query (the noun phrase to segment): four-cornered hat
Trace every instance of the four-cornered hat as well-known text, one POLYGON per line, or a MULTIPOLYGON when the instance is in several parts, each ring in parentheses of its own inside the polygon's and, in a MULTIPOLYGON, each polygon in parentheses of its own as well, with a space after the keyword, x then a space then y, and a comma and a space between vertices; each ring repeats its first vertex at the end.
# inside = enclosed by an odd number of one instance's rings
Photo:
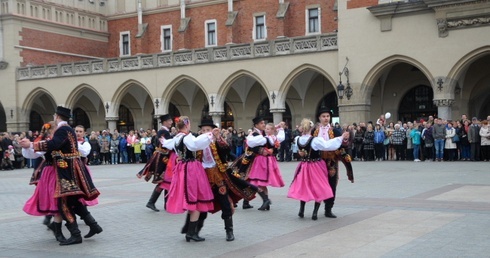
POLYGON ((209 119, 203 119, 201 122, 201 124, 197 126, 200 128, 204 126, 209 126, 213 128, 214 128, 218 127, 213 123, 213 120, 209 119))
POLYGON ((331 109, 327 107, 321 107, 319 111, 318 112, 318 116, 319 116, 324 113, 329 113, 332 118, 333 114, 333 113, 331 109))
POLYGON ((172 116, 171 118, 170 114, 165 114, 161 116, 160 117, 160 122, 163 123, 163 122, 168 120, 172 120, 172 116))
POLYGON ((71 109, 60 106, 58 106, 55 113, 59 115, 64 117, 69 118, 71 117, 71 109))
POLYGON ((262 116, 258 116, 256 117, 252 120, 254 125, 255 125, 261 122, 262 121, 264 121, 264 118, 262 116))

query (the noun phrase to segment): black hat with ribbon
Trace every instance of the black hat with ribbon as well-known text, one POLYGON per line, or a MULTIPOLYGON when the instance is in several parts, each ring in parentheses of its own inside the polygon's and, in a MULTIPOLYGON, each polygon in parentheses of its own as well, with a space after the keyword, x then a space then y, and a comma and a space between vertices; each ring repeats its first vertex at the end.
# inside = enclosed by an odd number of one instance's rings
POLYGON ((204 126, 209 126, 213 128, 217 128, 217 127, 213 122, 213 120, 209 119, 203 119, 201 122, 201 124, 197 126, 200 128, 204 126))

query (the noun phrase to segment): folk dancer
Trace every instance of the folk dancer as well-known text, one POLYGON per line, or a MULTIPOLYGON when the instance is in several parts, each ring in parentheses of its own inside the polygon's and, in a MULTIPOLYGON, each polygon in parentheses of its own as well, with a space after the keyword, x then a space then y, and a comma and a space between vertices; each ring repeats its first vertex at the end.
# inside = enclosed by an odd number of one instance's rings
MULTIPOLYGON (((322 159, 325 161, 329 175, 329 184, 332 190, 334 196, 324 201, 325 207, 325 217, 334 218, 338 217, 332 213, 332 208, 333 208, 336 195, 336 190, 339 178, 338 170, 339 168, 338 164, 340 160, 346 168, 347 172, 348 180, 353 183, 354 181, 353 171, 351 163, 351 158, 342 147, 334 151, 322 151, 321 154, 322 159)), ((333 129, 330 124, 330 120, 332 116, 331 110, 327 108, 321 108, 318 115, 319 124, 313 133, 314 137, 320 136, 325 140, 333 139, 335 137, 333 129)), ((345 144, 348 138, 344 138, 343 144, 345 144)))
POLYGON ((220 132, 219 129, 213 129, 212 133, 206 133, 196 137, 190 133, 191 124, 189 118, 185 116, 180 116, 176 124, 179 132, 174 138, 163 141, 163 147, 169 149, 174 150, 178 156, 177 161, 173 170, 174 174, 168 195, 167 208, 167 212, 177 214, 188 212, 190 221, 185 239, 188 243, 191 240, 198 242, 206 240, 199 236, 197 228, 198 224, 198 220, 201 212, 206 212, 214 210, 213 201, 213 194, 205 171, 197 155, 197 151, 207 148, 213 140, 213 136, 216 138, 220 132))
POLYGON ((302 219, 304 216, 305 203, 313 200, 315 203, 312 216, 312 220, 317 220, 317 214, 322 201, 326 200, 334 196, 329 183, 329 177, 325 161, 321 159, 320 151, 335 151, 340 147, 343 139, 349 137, 349 133, 345 132, 339 137, 334 138, 327 141, 320 137, 314 137, 310 134, 313 124, 311 120, 307 119, 303 119, 301 126, 302 136, 296 138, 295 140, 298 147, 300 160, 295 172, 294 178, 291 184, 287 196, 300 201, 300 209, 298 215, 302 219))
MULTIPOLYGON (((285 185, 280 172, 276 156, 280 144, 285 138, 283 127, 284 127, 284 122, 282 122, 274 128, 274 124, 266 125, 263 117, 257 117, 253 119, 254 127, 252 132, 246 137, 247 145, 247 150, 244 157, 241 159, 241 163, 246 164, 245 171, 241 169, 242 173, 244 171, 244 178, 252 184, 259 188, 258 194, 260 195, 263 201, 262 206, 257 210, 270 210, 271 200, 269 199, 267 186, 278 187, 282 187, 285 185), (278 130, 277 137, 274 133, 274 129, 278 130)), ((247 207, 248 203, 244 201, 244 209, 249 208, 247 207)))
MULTIPOLYGON (((56 189, 54 197, 58 199, 58 209, 62 217, 66 222, 66 226, 71 234, 70 238, 60 243, 60 245, 68 245, 82 243, 82 237, 74 214, 78 214, 90 227, 90 231, 85 237, 90 237, 102 231, 101 228, 84 205, 79 200, 80 196, 86 200, 94 200, 100 193, 94 185, 91 177, 85 166, 82 162, 78 150, 77 138, 74 130, 67 123, 71 113, 70 109, 58 106, 54 117, 57 127, 51 140, 44 140, 32 143, 35 151, 46 151, 47 155, 51 155, 53 159, 53 167, 56 172, 56 189)), ((31 143, 28 139, 24 139, 22 143, 23 148, 29 147, 31 143)))
MULTIPOLYGON (((252 199, 257 191, 256 187, 241 179, 240 176, 233 175, 231 170, 227 167, 227 155, 231 150, 225 139, 218 135, 216 140, 198 154, 202 159, 202 163, 205 170, 214 195, 214 209, 210 213, 215 213, 221 210, 221 217, 224 221, 226 234, 226 241, 233 241, 235 238, 233 232, 233 223, 232 216, 234 212, 234 205, 241 199, 252 199)), ((199 126, 202 134, 210 133, 213 129, 218 127, 211 120, 204 119, 199 126)), ((197 226, 198 232, 203 227, 204 221, 207 217, 207 213, 201 213, 197 226)), ((187 233, 189 221, 189 216, 187 216, 186 223, 180 233, 187 233)))
MULTIPOLYGON (((34 193, 26 202, 23 208, 23 211, 30 215, 37 216, 46 216, 43 223, 54 232, 55 238, 58 242, 63 242, 67 240, 62 233, 62 219, 59 212, 57 199, 54 197, 56 184, 56 172, 52 166, 53 158, 45 152, 35 152, 33 148, 23 148, 22 153, 25 158, 34 159, 41 159, 35 167, 29 183, 36 186, 34 193), (52 223, 51 220, 54 216, 54 220, 52 223)), ((41 140, 49 140, 52 136, 55 126, 54 122, 50 122, 43 125, 39 136, 33 141, 37 142, 41 140)))
POLYGON ((156 185, 146 205, 146 207, 154 211, 159 212, 160 210, 156 208, 155 204, 160 196, 162 191, 165 190, 164 199, 164 209, 166 209, 167 197, 168 192, 172 178, 172 166, 175 162, 176 155, 171 151, 162 147, 162 144, 165 139, 172 139, 169 128, 172 126, 173 121, 171 116, 168 114, 164 115, 160 116, 160 121, 162 125, 161 129, 157 133, 157 145, 152 156, 141 171, 137 175, 138 178, 143 178, 147 181, 150 181, 156 185))

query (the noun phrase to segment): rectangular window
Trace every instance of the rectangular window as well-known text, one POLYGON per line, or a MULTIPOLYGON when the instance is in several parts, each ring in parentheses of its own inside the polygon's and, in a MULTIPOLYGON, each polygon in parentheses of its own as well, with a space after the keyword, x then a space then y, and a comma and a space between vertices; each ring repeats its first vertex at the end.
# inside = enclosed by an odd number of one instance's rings
POLYGON ((172 30, 170 25, 168 26, 162 26, 161 33, 162 31, 161 40, 162 44, 161 47, 162 52, 171 51, 172 51, 172 30))
POLYGON ((312 34, 321 32, 320 31, 320 9, 318 8, 310 8, 312 9, 307 9, 307 34, 312 34))
POLYGON ((212 46, 216 46, 217 44, 217 37, 216 20, 210 20, 205 22, 206 38, 206 43, 205 41, 206 47, 212 46))
POLYGON ((130 36, 130 32, 128 31, 124 31, 126 32, 120 32, 120 56, 127 56, 131 55, 130 36))
POLYGON ((267 35, 265 20, 265 15, 257 15, 259 16, 255 16, 254 23, 254 40, 262 40, 266 39, 267 35))

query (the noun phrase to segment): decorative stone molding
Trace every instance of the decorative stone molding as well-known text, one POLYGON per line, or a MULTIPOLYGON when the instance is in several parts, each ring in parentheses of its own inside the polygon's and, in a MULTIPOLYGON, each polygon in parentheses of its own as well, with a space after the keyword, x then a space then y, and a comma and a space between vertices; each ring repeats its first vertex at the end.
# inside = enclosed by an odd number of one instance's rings
POLYGON ((233 12, 228 12, 228 16, 227 20, 225 24, 227 26, 231 26, 233 25, 238 13, 237 11, 231 11, 233 12))
POLYGON ((433 102, 437 107, 448 107, 452 106, 455 102, 455 100, 453 99, 434 99, 433 102))
POLYGON ((464 19, 453 21, 451 21, 447 22, 447 27, 450 28, 461 28, 469 26, 475 26, 486 25, 490 23, 490 17, 481 17, 477 18, 469 19, 464 19))
POLYGON ((191 19, 192 18, 187 17, 186 18, 182 18, 180 21, 180 25, 178 31, 180 32, 184 32, 186 30, 191 19))
POLYGON ((215 116, 221 116, 225 114, 224 111, 212 111, 207 114, 210 114, 208 115, 212 117, 215 116))
POLYGON ((440 35, 438 36, 443 38, 448 36, 448 30, 447 32, 448 25, 447 21, 444 19, 437 19, 437 25, 439 34, 440 35))
POLYGON ((276 18, 284 18, 287 12, 289 6, 289 2, 285 2, 287 3, 280 3, 279 8, 276 14, 276 18))
POLYGON ((119 119, 119 117, 105 117, 105 120, 108 121, 118 121, 119 119))
POLYGON ((8 64, 8 62, 4 61, 0 61, 0 70, 3 70, 7 68, 8 64))
POLYGON ((270 111, 272 113, 282 113, 286 112, 286 109, 284 108, 271 108, 270 111))

